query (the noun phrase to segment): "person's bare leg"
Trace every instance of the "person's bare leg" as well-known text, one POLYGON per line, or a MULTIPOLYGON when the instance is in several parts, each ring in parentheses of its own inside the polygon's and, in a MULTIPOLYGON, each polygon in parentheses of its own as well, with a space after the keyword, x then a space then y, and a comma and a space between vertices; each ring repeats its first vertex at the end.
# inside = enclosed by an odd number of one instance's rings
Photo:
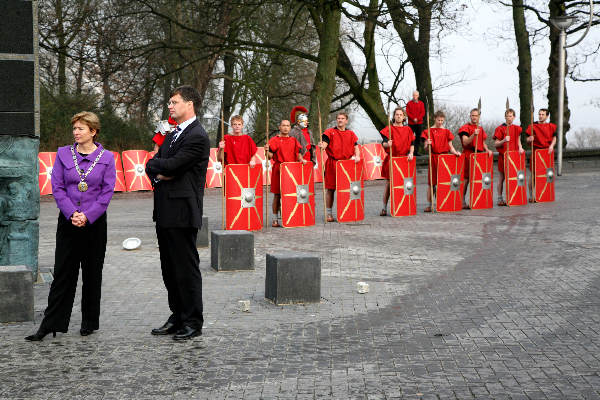
POLYGON ((505 180, 504 174, 503 172, 499 172, 498 187, 497 186, 498 192, 498 201, 499 203, 502 199, 503 201, 503 194, 504 178, 505 180))
POLYGON ((384 210, 387 214, 387 207, 390 196, 390 182, 389 179, 386 183, 386 186, 383 195, 383 203, 382 214, 384 210))

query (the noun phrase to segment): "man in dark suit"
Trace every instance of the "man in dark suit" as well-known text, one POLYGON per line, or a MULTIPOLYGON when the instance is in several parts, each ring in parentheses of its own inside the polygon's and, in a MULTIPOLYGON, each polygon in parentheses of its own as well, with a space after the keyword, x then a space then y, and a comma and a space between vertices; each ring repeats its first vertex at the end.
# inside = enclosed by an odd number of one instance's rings
POLYGON ((180 86, 173 91, 168 104, 171 117, 178 122, 178 126, 165 137, 165 141, 153 158, 147 162, 146 171, 154 185, 154 202, 153 219, 156 223, 156 227, 163 280, 168 293, 168 302, 172 314, 163 326, 152 330, 152 335, 163 335, 174 334, 174 340, 186 340, 202 334, 203 316, 202 289, 202 280, 199 268, 199 257, 196 246, 196 238, 198 230, 202 225, 203 197, 210 147, 207 134, 196 118, 195 109, 199 104, 200 98, 198 91, 190 86, 180 86))

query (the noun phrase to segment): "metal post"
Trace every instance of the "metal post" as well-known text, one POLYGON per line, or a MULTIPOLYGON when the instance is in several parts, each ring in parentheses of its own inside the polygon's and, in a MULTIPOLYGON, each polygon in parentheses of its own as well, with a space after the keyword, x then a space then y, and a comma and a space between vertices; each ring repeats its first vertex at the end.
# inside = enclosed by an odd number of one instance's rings
POLYGON ((563 143, 564 107, 565 72, 565 57, 566 31, 561 28, 559 38, 559 64, 558 73, 559 77, 558 98, 558 121, 557 125, 558 147, 558 157, 557 162, 558 166, 557 171, 559 177, 562 173, 563 143))

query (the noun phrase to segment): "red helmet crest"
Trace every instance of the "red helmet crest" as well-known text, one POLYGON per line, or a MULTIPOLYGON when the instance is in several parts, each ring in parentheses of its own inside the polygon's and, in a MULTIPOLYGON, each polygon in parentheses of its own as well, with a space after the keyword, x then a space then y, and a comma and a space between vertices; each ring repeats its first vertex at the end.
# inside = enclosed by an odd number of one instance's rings
POLYGON ((302 106, 294 106, 291 112, 290 116, 290 120, 291 124, 294 124, 296 122, 296 118, 298 114, 303 113, 308 113, 308 109, 302 106))

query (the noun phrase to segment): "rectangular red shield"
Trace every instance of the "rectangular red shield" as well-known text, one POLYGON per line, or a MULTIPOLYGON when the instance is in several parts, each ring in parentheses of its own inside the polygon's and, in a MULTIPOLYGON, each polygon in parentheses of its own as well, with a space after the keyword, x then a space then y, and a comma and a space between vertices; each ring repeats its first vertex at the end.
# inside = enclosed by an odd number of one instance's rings
POLYGON ((391 192, 391 215, 395 217, 416 215, 416 160, 414 157, 410 162, 406 156, 392 157, 391 192))
POLYGON ((472 153, 468 162, 470 162, 469 192, 470 200, 469 204, 471 209, 484 209, 493 208, 493 155, 491 156, 486 152, 476 153, 472 153))
POLYGON ((462 209, 463 189, 464 185, 463 174, 463 170, 464 158, 456 156, 452 154, 442 154, 438 155, 437 174, 436 210, 439 212, 455 212, 462 209))
POLYGON ((254 231, 262 229, 263 219, 263 197, 262 170, 258 164, 253 169, 247 164, 230 164, 225 167, 226 221, 226 230, 243 230, 254 231))
POLYGON ((352 160, 341 160, 336 162, 337 217, 339 222, 352 222, 364 219, 364 192, 363 169, 363 163, 352 160))
POLYGON ((146 190, 153 190, 151 183, 145 171, 145 167, 147 162, 151 157, 149 152, 142 150, 130 150, 122 152, 125 180, 128 192, 146 190))
POLYGON ((535 180, 535 198, 537 202, 551 202, 555 201, 555 181, 554 158, 554 152, 548 153, 547 149, 534 150, 535 156, 534 170, 535 180))
POLYGON ((374 180, 381 179, 382 165, 385 155, 384 149, 380 143, 370 143, 359 147, 361 148, 361 156, 363 160, 364 164, 364 168, 365 180, 374 180))
POLYGON ((39 185, 40 195, 52 194, 51 177, 53 166, 55 162, 56 156, 56 152, 38 152, 39 172, 39 185))
POLYGON ((222 187, 222 174, 223 170, 221 160, 217 159, 218 148, 211 148, 210 150, 209 161, 207 169, 206 180, 206 188, 222 187))
POLYGON ((508 206, 518 206, 527 204, 527 194, 526 171, 525 153, 519 153, 519 151, 510 151, 505 154, 505 161, 508 174, 505 178, 506 194, 508 206))
POLYGON ((292 227, 300 227, 311 226, 315 224, 315 197, 313 171, 312 163, 303 164, 300 162, 288 162, 281 164, 280 175, 281 207, 281 213, 282 225, 287 228, 292 227))
POLYGON ((323 181, 322 168, 328 158, 328 157, 326 153, 321 151, 321 148, 317 146, 315 149, 316 164, 315 164, 313 169, 314 171, 314 182, 318 183, 323 181), (323 160, 321 160, 321 154, 325 155, 324 156, 323 160))

